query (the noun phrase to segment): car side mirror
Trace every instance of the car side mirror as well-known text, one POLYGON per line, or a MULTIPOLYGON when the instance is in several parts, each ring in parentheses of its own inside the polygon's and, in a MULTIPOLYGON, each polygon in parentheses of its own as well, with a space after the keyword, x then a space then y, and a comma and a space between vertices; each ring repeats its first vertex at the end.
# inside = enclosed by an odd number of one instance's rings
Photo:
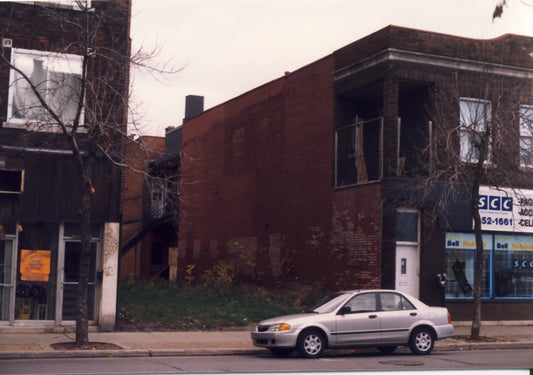
POLYGON ((338 315, 343 315, 351 313, 351 307, 349 306, 343 306, 339 311, 338 315))

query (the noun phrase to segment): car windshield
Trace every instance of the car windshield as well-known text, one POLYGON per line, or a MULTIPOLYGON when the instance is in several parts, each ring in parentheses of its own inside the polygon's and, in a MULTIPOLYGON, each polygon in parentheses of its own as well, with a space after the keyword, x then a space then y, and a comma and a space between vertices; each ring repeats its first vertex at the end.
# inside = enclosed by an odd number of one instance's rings
POLYGON ((309 312, 320 313, 329 313, 335 310, 341 303, 345 301, 347 297, 351 295, 347 293, 335 293, 322 298, 319 302, 310 309, 309 308, 309 312))

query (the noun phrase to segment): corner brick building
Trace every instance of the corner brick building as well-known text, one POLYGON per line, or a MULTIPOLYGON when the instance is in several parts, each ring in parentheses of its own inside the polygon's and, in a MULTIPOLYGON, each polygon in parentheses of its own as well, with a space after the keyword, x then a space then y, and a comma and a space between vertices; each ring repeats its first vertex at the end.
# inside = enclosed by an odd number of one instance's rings
MULTIPOLYGON (((423 208, 402 205, 407 183, 424 169, 420 161, 434 118, 431 109, 435 102, 434 87, 457 83, 459 102, 450 122, 459 125, 462 104, 491 109, 495 117, 498 109, 485 98, 478 98, 480 72, 486 72, 490 98, 510 94, 501 87, 514 87, 517 80, 530 86, 533 75, 533 38, 509 35, 489 40, 476 40, 398 27, 389 26, 330 54, 321 59, 208 110, 184 123, 182 147, 178 268, 182 276, 192 264, 197 276, 221 260, 229 260, 252 281, 269 285, 288 281, 311 285, 319 281, 329 289, 364 288, 390 288, 406 291, 435 306, 443 302, 443 293, 436 281, 437 274, 448 273, 445 302, 455 320, 471 319, 471 296, 465 287, 473 282, 473 250, 466 245, 473 234, 471 213, 454 203, 448 220, 432 220, 423 208)), ((529 319, 533 311, 533 285, 529 285, 533 269, 515 272, 514 289, 506 295, 497 291, 502 265, 498 259, 533 259, 531 251, 504 254, 494 250, 502 244, 501 228, 487 229, 489 263, 482 311, 484 320, 529 319)), ((527 91, 517 111, 530 117, 531 90, 527 91)), ((509 126, 519 127, 519 115, 510 117, 509 126)), ((529 241, 527 234, 513 233, 517 241, 529 241)), ((522 140, 516 136, 516 150, 522 140)))

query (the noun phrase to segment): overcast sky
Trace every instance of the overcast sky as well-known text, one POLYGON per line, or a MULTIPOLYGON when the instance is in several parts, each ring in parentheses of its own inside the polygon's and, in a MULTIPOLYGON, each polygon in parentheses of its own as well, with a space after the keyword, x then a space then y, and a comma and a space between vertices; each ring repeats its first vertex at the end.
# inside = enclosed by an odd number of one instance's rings
POLYGON ((134 50, 141 46, 148 50, 159 45, 158 61, 168 61, 176 68, 183 68, 179 73, 162 79, 137 72, 133 74, 134 89, 133 93, 134 101, 139 106, 136 117, 142 126, 142 134, 164 136, 165 127, 181 125, 184 114, 185 96, 192 94, 205 96, 205 110, 213 107, 260 85, 283 76, 285 71, 293 71, 388 25, 395 25, 473 38, 487 39, 510 33, 533 36, 533 0, 508 0, 503 17, 492 22, 492 13, 498 0, 133 0, 131 36, 134 50))

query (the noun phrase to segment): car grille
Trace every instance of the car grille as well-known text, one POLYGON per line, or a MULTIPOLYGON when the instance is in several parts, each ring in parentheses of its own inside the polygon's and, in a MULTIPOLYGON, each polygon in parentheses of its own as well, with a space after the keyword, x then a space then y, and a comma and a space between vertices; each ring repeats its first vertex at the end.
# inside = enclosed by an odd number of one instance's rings
POLYGON ((268 325, 258 325, 257 330, 258 328, 258 332, 263 332, 268 331, 268 330, 270 326, 268 325))

